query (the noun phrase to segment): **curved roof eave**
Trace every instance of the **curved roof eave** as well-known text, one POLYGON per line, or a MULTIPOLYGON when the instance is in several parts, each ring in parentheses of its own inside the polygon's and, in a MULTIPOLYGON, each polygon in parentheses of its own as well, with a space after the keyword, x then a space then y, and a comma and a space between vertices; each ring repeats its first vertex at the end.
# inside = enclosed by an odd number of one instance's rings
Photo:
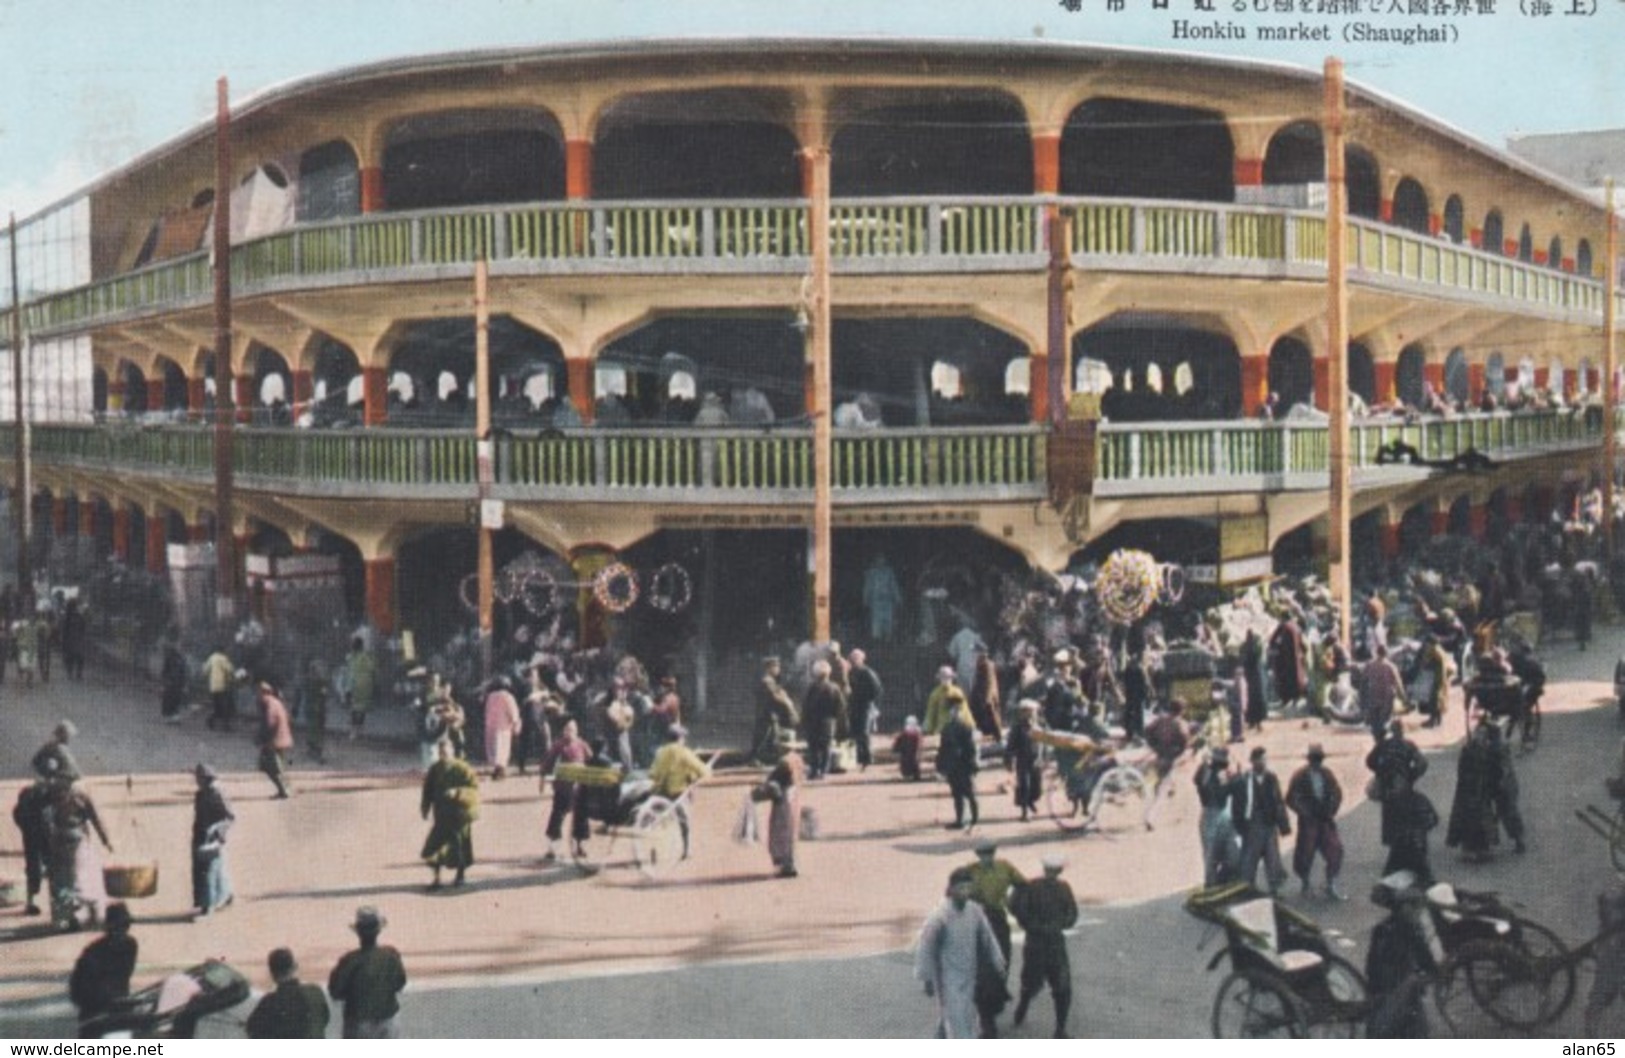
MULTIPOLYGON (((1140 62, 1185 65, 1195 63, 1316 83, 1322 80, 1320 72, 1287 62, 1165 49, 1106 45, 1044 39, 912 38, 885 36, 712 36, 641 38, 464 50, 379 60, 288 80, 251 92, 231 107, 235 119, 314 91, 386 77, 418 75, 453 69, 472 69, 516 63, 573 62, 640 55, 693 56, 736 54, 746 44, 755 59, 772 50, 883 54, 889 52, 966 57, 1011 54, 1051 59, 1084 58, 1103 60, 1126 57, 1140 62)), ((1596 204, 1596 194, 1471 136, 1461 129, 1375 89, 1347 81, 1350 96, 1362 98, 1426 130, 1445 137, 1505 167, 1569 195, 1596 204)), ((207 120, 163 142, 29 215, 29 221, 86 197, 133 172, 213 135, 215 121, 207 120)))

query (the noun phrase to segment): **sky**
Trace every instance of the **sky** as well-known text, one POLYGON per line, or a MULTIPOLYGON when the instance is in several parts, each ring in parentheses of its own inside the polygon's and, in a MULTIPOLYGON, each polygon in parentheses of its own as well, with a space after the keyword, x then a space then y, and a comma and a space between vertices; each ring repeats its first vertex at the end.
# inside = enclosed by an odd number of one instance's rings
POLYGON ((234 99, 295 79, 382 59, 485 47, 541 46, 552 42, 700 36, 836 36, 1061 40, 1267 59, 1319 70, 1327 54, 1343 58, 1349 81, 1380 91, 1499 148, 1509 135, 1625 126, 1625 0, 257 0, 0 0, 0 209, 25 218, 116 166, 213 117, 216 78, 228 77, 234 99), (1339 36, 1355 22, 1390 31, 1412 27, 1444 29, 1452 41, 1443 44, 1352 41, 1339 36), (1259 41, 1258 29, 1298 25, 1332 32, 1332 43, 1259 41), (1240 29, 1246 40, 1174 40, 1177 23, 1240 29), (1378 15, 1316 14, 1329 3, 1382 9, 1378 15), (1312 13, 1285 17, 1274 9, 1307 2, 1312 13), (1386 13, 1420 7, 1427 15, 1386 13))

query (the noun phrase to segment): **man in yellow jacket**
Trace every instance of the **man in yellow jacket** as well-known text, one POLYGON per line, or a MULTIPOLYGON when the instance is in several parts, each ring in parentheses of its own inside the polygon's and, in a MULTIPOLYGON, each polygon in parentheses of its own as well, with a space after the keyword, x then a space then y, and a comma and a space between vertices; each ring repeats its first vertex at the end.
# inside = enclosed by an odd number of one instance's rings
POLYGON ((687 729, 679 725, 672 725, 668 730, 668 740, 657 752, 650 768, 649 778, 653 785, 654 793, 673 802, 682 837, 684 860, 689 856, 690 824, 687 802, 682 800, 683 794, 693 785, 710 774, 710 768, 686 743, 687 729))

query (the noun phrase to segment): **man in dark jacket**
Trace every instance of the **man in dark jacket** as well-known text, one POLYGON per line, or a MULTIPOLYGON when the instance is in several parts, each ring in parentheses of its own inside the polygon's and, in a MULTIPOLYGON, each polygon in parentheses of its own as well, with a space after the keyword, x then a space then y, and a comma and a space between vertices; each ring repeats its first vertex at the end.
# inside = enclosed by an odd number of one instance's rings
POLYGON ((301 983, 298 976, 298 966, 290 948, 277 948, 268 955, 268 967, 276 988, 261 999, 250 1014, 246 1024, 247 1034, 250 1039, 324 1039, 330 1018, 330 1007, 320 986, 301 983))
POLYGON ((52 795, 49 785, 41 780, 22 787, 11 815, 21 834, 26 876, 26 905, 24 913, 31 916, 42 914, 36 897, 41 892, 49 856, 50 830, 46 814, 52 795))
POLYGON ((1317 743, 1309 746, 1306 765, 1295 772, 1288 784, 1285 802, 1298 818, 1298 836, 1293 858, 1293 871, 1300 879, 1303 894, 1309 894, 1313 862, 1317 853, 1325 860, 1326 896, 1339 901, 1347 898, 1335 885, 1343 860, 1343 848, 1336 821, 1342 798, 1342 791, 1334 774, 1323 766, 1325 758, 1324 749, 1317 743))
POLYGON ((1288 876, 1282 862, 1279 839, 1291 833, 1287 812, 1278 777, 1268 769, 1265 749, 1261 745, 1251 751, 1251 770, 1234 780, 1229 789, 1231 818, 1242 839, 1238 880, 1256 886, 1256 875, 1260 860, 1264 861, 1268 890, 1275 894, 1288 876))
POLYGON ((832 667, 827 660, 814 661, 811 671, 813 679, 803 699, 802 714, 808 751, 808 779, 819 779, 828 773, 831 761, 831 749, 837 730, 846 714, 847 708, 846 695, 832 678, 832 667))
POLYGON ((967 708, 953 710, 943 730, 936 760, 936 769, 946 780, 954 802, 955 821, 947 825, 948 829, 961 829, 966 826, 965 812, 968 805, 971 827, 979 822, 979 811, 974 784, 979 762, 975 733, 967 708))
POLYGON ((126 905, 119 901, 107 907, 104 935, 83 949, 73 968, 69 985, 70 998, 78 1009, 81 1026, 93 1018, 111 1011, 119 999, 129 995, 131 979, 138 956, 138 943, 130 934, 133 919, 126 905))
POLYGON ((1078 905, 1069 885, 1059 877, 1065 865, 1064 859, 1053 854, 1043 859, 1044 876, 1015 890, 1011 899, 1012 912, 1026 933, 1024 960, 1020 980, 1020 996, 1013 1020, 1017 1027, 1023 1023, 1031 1002, 1047 982, 1055 1007, 1055 1038, 1067 1038, 1067 1022, 1071 1000, 1071 975, 1064 931, 1077 923, 1078 905))
POLYGON ((330 975, 328 994, 343 1004, 343 1037, 347 1039, 397 1039, 400 1035, 397 1017, 399 1010, 398 995, 408 982, 398 950, 378 944, 378 937, 387 920, 373 907, 361 907, 357 912, 352 928, 358 936, 359 947, 343 956, 330 975))
POLYGON ((852 649, 848 658, 850 665, 847 675, 849 687, 848 708, 851 732, 855 744, 856 760, 860 769, 867 768, 872 761, 870 734, 873 725, 879 718, 883 693, 883 685, 878 675, 867 663, 866 653, 860 649, 852 649))

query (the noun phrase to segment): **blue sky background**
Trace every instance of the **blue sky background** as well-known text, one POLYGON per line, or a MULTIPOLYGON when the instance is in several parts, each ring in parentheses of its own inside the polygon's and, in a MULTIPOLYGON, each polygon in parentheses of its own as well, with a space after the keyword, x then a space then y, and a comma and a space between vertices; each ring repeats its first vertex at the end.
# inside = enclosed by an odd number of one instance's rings
MULTIPOLYGON (((1498 147, 1513 134, 1625 126, 1625 0, 1548 0, 1555 13, 1541 18, 1522 13, 1519 0, 1489 0, 1496 12, 1426 22, 1458 27, 1457 45, 1183 43, 1169 39, 1174 18, 1235 21, 1250 28, 1281 23, 1275 17, 1232 11, 1237 0, 1216 0, 1217 14, 1197 13, 1194 0, 1169 0, 1167 11, 1152 11, 1153 0, 1126 0, 1124 12, 1107 13, 1108 0, 1084 0, 1075 14, 1055 0, 257 0, 0 0, 0 209, 24 217, 107 170, 213 116, 215 78, 228 76, 234 99, 295 78, 385 58, 484 47, 533 46, 551 42, 676 36, 839 35, 1063 40, 1204 52, 1290 62, 1318 70, 1327 53, 1343 57, 1349 79, 1393 96, 1498 147), (1589 18, 1562 15, 1576 1, 1596 8, 1589 18)), ((1379 15, 1365 20, 1384 26, 1416 25, 1413 15, 1379 15)), ((1345 19, 1312 15, 1307 24, 1340 26, 1345 19)), ((1243 7, 1276 0, 1239 0, 1243 7)))

